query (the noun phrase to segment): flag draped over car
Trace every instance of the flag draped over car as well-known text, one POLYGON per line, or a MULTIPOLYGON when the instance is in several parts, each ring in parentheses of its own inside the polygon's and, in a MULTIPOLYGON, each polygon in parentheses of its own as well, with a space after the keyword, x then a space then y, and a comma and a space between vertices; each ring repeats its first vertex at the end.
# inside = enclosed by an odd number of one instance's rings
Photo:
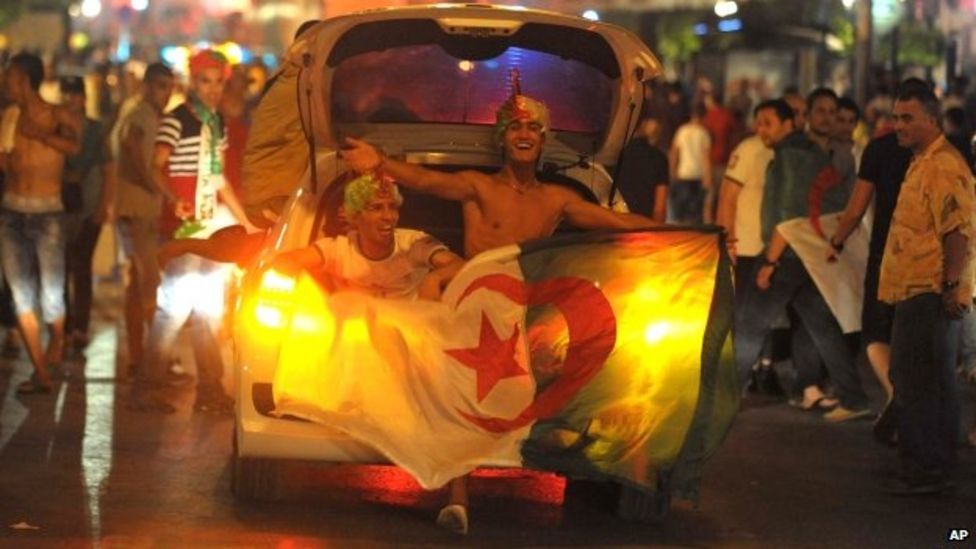
POLYGON ((493 250, 475 257, 452 281, 440 302, 382 300, 344 292, 328 295, 307 275, 298 281, 300 295, 282 348, 274 385, 276 412, 324 423, 378 449, 429 489, 482 465, 526 466, 591 478, 615 480, 654 491, 666 480, 675 492, 694 495, 703 463, 726 434, 738 405, 730 335, 732 300, 730 267, 717 232, 667 228, 651 231, 577 234, 493 250))

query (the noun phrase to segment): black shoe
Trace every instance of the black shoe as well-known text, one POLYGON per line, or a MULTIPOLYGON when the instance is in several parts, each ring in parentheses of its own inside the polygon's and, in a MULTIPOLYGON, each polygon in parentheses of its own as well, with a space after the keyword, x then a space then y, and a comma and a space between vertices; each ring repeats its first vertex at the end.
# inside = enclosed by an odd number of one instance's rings
POLYGON ((897 420, 893 404, 893 401, 889 400, 876 419, 872 429, 872 433, 876 441, 884 445, 893 446, 897 446, 897 420))

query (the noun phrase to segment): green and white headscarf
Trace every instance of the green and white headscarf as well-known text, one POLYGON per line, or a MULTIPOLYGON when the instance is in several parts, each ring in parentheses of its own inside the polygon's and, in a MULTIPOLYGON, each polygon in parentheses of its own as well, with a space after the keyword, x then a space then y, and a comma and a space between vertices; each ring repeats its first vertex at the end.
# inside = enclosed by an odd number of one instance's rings
POLYGON ((398 205, 403 203, 403 199, 396 184, 387 178, 379 178, 373 174, 367 174, 356 178, 347 184, 344 191, 344 207, 346 216, 350 217, 363 211, 371 200, 378 196, 392 196, 398 205))

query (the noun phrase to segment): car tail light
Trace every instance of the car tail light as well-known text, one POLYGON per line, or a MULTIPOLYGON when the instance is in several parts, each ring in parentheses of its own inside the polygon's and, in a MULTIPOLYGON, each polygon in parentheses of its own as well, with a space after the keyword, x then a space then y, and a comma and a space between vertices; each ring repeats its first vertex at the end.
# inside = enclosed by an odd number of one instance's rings
POLYGON ((257 289, 254 307, 254 319, 259 327, 276 330, 283 328, 287 323, 295 302, 295 293, 296 279, 272 269, 264 272, 257 289))

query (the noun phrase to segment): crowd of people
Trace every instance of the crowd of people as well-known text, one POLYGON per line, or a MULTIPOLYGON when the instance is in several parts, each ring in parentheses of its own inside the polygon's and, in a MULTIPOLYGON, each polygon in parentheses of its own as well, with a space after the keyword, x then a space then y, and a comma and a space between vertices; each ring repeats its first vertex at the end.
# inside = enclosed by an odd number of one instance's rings
POLYGON ((104 223, 114 223, 128 263, 125 293, 128 374, 136 379, 132 407, 172 411, 172 406, 154 396, 153 386, 182 383, 189 378, 171 354, 172 340, 190 316, 198 374, 197 410, 230 413, 233 400, 223 390, 219 340, 227 267, 222 264, 186 263, 197 256, 176 257, 161 269, 158 263, 160 246, 175 238, 203 238, 223 226, 240 223, 250 227, 235 196, 240 183, 240 160, 247 132, 244 76, 217 53, 206 49, 190 59, 188 86, 181 98, 173 98, 178 78, 170 68, 158 62, 144 67, 141 90, 120 104, 116 114, 97 121, 85 115, 89 87, 82 76, 60 77, 57 104, 42 96, 46 70, 40 57, 25 52, 9 58, 3 73, 2 170, 4 189, 0 221, 5 279, 9 294, 2 301, 6 331, 5 353, 15 356, 23 345, 34 369, 31 378, 17 387, 19 394, 50 393, 62 361, 81 351, 88 342, 93 280, 93 254, 104 223))
MULTIPOLYGON (((539 181, 537 170, 550 120, 544 103, 517 95, 499 108, 495 138, 506 162, 498 173, 435 171, 387 157, 364 141, 348 139, 341 158, 359 175, 348 182, 342 203, 351 232, 278 257, 275 266, 284 271, 325 267, 379 296, 436 296, 464 260, 425 234, 396 229, 401 198, 397 184, 464 204, 464 255, 550 235, 562 219, 583 228, 644 228, 666 223, 722 226, 735 267, 735 365, 744 390, 782 391, 772 367, 771 333, 781 318, 789 319, 795 383, 786 390, 791 405, 839 423, 875 415, 855 366, 855 353, 809 268, 782 227, 791 220, 806 219, 825 244, 824 263, 836 260, 868 211, 873 211, 863 297, 860 340, 888 400, 875 422, 875 437, 899 448, 900 470, 885 489, 898 495, 939 492, 950 489, 960 428, 958 378, 976 379, 976 317, 973 313, 976 202, 970 128, 964 102, 954 95, 940 101, 927 82, 908 78, 891 97, 873 99, 864 118, 857 104, 825 87, 756 102, 741 95, 726 101, 704 80, 687 99, 680 85, 657 87, 617 170, 619 191, 632 213, 619 213, 589 203, 573 191, 539 181), (836 213, 836 226, 825 232, 818 219, 836 213)), ((54 372, 67 354, 83 348, 89 338, 94 249, 104 224, 114 222, 128 263, 124 308, 128 372, 135 380, 129 405, 133 410, 174 413, 169 388, 188 379, 171 354, 177 334, 186 324, 193 340, 197 376, 196 411, 230 413, 234 403, 222 386, 221 329, 229 267, 221 258, 223 229, 238 224, 259 243, 265 228, 284 197, 251 188, 257 199, 241 203, 250 115, 245 76, 218 53, 204 49, 190 59, 186 97, 172 103, 178 75, 160 62, 144 67, 141 92, 119 105, 117 114, 101 121, 86 117, 86 85, 77 76, 60 79, 60 103, 45 101, 40 92, 46 70, 38 57, 23 52, 5 65, 0 133, 0 169, 4 184, 0 222, 2 271, 8 295, 0 297, 0 319, 26 350, 34 373, 16 389, 22 395, 51 393, 54 372)), ((258 132, 273 149, 294 148, 284 161, 306 164, 305 140, 274 141, 301 130, 294 115, 256 110, 255 121, 271 117, 282 131, 258 132)), ((459 533, 468 530, 465 479, 457 479, 438 521, 459 533)), ((286 66, 265 90, 291 98, 296 74, 286 66)), ((963 437, 976 446, 976 428, 963 437)))
POLYGON ((681 224, 715 223, 725 228, 729 252, 735 264, 735 362, 745 396, 755 391, 783 395, 797 408, 822 413, 824 420, 835 423, 875 416, 856 370, 855 354, 863 348, 887 400, 875 420, 874 435, 879 441, 899 448, 900 468, 884 489, 895 494, 933 493, 950 489, 959 441, 976 447, 976 427, 961 434, 959 380, 975 381, 973 299, 973 134, 963 78, 941 101, 929 83, 909 77, 891 95, 881 93, 867 104, 864 117, 857 103, 824 87, 803 96, 791 88, 781 98, 761 100, 747 114, 741 97, 727 108, 707 82, 697 86, 688 109, 679 85, 666 85, 624 153, 618 185, 631 210, 681 224), (840 280, 815 281, 810 263, 836 262, 869 211, 871 221, 861 313, 860 348, 854 348, 827 302, 823 285, 840 284, 840 280), (792 388, 781 385, 772 366, 771 333, 788 320, 794 381, 792 388), (795 219, 807 219, 826 252, 820 257, 801 257, 784 228, 795 219), (833 213, 837 226, 826 232, 819 219, 833 213), (752 136, 738 131, 751 117, 752 136))

